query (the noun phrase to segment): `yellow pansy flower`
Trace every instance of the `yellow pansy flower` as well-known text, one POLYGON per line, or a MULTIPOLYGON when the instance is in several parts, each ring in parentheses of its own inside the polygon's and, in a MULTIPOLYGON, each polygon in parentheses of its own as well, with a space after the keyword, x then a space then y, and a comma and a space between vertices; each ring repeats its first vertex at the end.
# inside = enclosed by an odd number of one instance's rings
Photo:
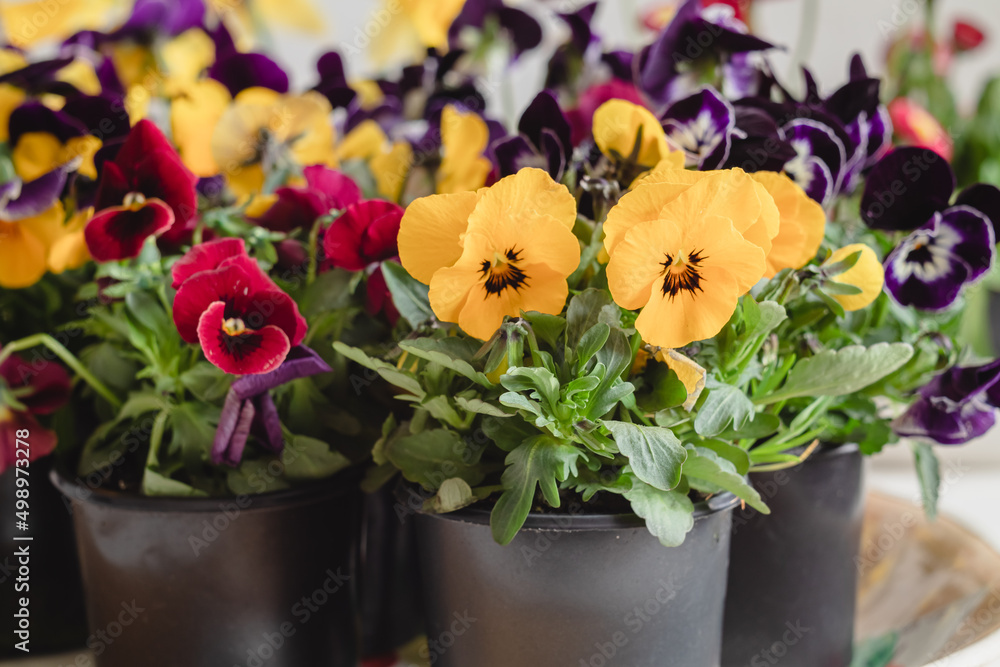
POLYGON ((378 28, 378 33, 374 37, 370 51, 373 61, 381 67, 397 61, 410 62, 422 59, 429 47, 446 52, 448 45, 448 31, 464 5, 466 0, 385 0, 384 7, 372 14, 372 25, 378 28))
POLYGON ((526 168, 480 191, 428 196, 414 201, 405 211, 398 238, 399 256, 404 267, 415 279, 430 285, 429 300, 439 320, 456 323, 469 334, 483 340, 491 337, 506 316, 517 316, 522 310, 556 314, 562 311, 568 293, 567 278, 579 265, 580 243, 571 231, 576 219, 576 202, 568 190, 540 169, 526 168))
POLYGON ((11 157, 17 174, 25 181, 31 181, 77 158, 81 160, 78 172, 95 180, 97 175, 93 157, 102 145, 100 139, 90 134, 68 139, 66 143, 61 143, 56 136, 47 132, 29 132, 22 135, 12 150, 11 157))
POLYGON ((380 195, 391 201, 399 201, 403 187, 414 160, 412 148, 407 141, 390 142, 385 133, 375 120, 364 121, 347 133, 337 150, 337 156, 341 161, 354 160, 362 160, 367 163, 376 183, 376 187, 380 195))
POLYGON ((123 3, 118 0, 60 0, 56 3, 49 0, 36 0, 24 2, 10 1, 0 2, 0 19, 10 43, 23 48, 36 42, 50 38, 65 38, 80 30, 101 28, 123 3))
POLYGON ((94 214, 93 206, 78 211, 59 229, 56 237, 51 240, 47 261, 49 271, 56 274, 79 268, 92 259, 84 237, 84 228, 94 214))
POLYGON ((768 270, 764 277, 771 277, 784 268, 800 269, 815 257, 824 238, 826 215, 821 205, 809 197, 800 186, 783 173, 762 171, 749 175, 764 187, 772 197, 779 212, 780 220, 779 234, 772 240, 772 247, 767 256, 768 270))
POLYGON ((438 172, 437 193, 445 194, 478 189, 484 185, 492 167, 490 160, 483 156, 489 141, 489 129, 484 120, 475 112, 465 112, 452 105, 448 105, 442 110, 441 123, 441 139, 443 155, 438 172))
POLYGON ((172 101, 170 112, 172 135, 182 161, 196 176, 205 177, 216 175, 220 170, 212 152, 212 139, 216 126, 231 102, 231 97, 226 87, 218 81, 211 79, 202 79, 187 84, 172 101))
POLYGON ((23 288, 33 285, 44 276, 48 267, 48 256, 51 245, 61 237, 65 210, 59 201, 52 207, 38 215, 12 222, 0 220, 0 287, 11 289, 23 288))
POLYGON ((830 277, 832 281, 857 287, 862 290, 860 294, 846 295, 832 295, 846 311, 855 311, 866 307, 874 301, 882 291, 884 283, 884 268, 873 249, 863 243, 856 243, 838 249, 824 262, 823 266, 828 266, 846 259, 855 252, 861 253, 854 266, 839 274, 830 277))
POLYGON ((338 164, 334 151, 334 131, 330 119, 332 109, 327 99, 318 93, 310 91, 300 95, 283 95, 269 89, 255 87, 241 91, 223 113, 212 134, 211 145, 212 156, 226 177, 232 190, 242 198, 260 190, 265 179, 264 161, 289 157, 300 165, 324 164, 333 168, 338 164))
POLYGON ((741 296, 764 276, 766 251, 739 231, 743 229, 761 238, 767 238, 769 225, 762 218, 763 207, 755 182, 739 170, 699 179, 665 204, 655 196, 658 191, 668 192, 676 184, 658 183, 642 185, 621 199, 611 212, 618 222, 613 245, 606 244, 610 257, 607 271, 609 288, 616 302, 622 307, 641 310, 635 327, 648 344, 665 348, 678 348, 716 335, 729 320, 741 296))
POLYGON ((592 132, 596 145, 605 156, 617 162, 634 157, 634 163, 641 170, 651 169, 665 161, 667 165, 673 165, 680 168, 684 167, 684 153, 680 151, 672 151, 667 141, 666 135, 660 121, 646 108, 623 99, 612 99, 601 105, 594 114, 592 132))
POLYGON ((201 74, 215 62, 215 45, 209 35, 199 28, 191 28, 165 43, 161 49, 160 56, 164 64, 166 79, 164 86, 166 94, 171 97, 182 94, 199 81, 201 74))
POLYGON ((0 142, 5 142, 9 140, 9 120, 12 113, 25 102, 27 95, 20 89, 7 83, 0 83, 0 142))

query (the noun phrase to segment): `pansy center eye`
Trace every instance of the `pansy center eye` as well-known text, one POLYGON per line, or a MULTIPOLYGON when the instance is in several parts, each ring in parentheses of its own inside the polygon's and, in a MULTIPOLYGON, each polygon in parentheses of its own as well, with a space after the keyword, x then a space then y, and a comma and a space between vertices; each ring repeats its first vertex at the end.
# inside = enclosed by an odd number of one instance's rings
POLYGON ((225 333, 231 336, 238 336, 247 332, 247 328, 242 319, 234 317, 226 319, 223 323, 223 329, 225 333))
POLYGON ((138 210, 144 206, 146 202, 145 196, 139 192, 130 192, 125 195, 123 202, 124 206, 134 211, 138 210))
POLYGON ((663 282, 661 290, 664 296, 669 296, 672 300, 678 293, 685 291, 691 294, 703 290, 702 285, 701 265, 707 257, 702 256, 703 251, 699 250, 686 253, 682 250, 678 250, 674 255, 665 254, 665 261, 661 262, 663 282))
POLYGON ((514 248, 509 248, 502 252, 494 252, 493 258, 482 260, 480 272, 485 278, 484 287, 488 297, 492 295, 498 296, 510 287, 516 291, 528 284, 528 277, 518 264, 522 261, 522 251, 514 248))

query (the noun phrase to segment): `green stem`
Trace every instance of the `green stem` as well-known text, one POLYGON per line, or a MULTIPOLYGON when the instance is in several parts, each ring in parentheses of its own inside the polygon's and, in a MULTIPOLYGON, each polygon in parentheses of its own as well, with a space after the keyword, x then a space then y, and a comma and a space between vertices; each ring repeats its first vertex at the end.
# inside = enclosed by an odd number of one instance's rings
POLYGON ((161 445, 166 426, 166 422, 170 414, 169 410, 163 409, 157 416, 154 422, 151 434, 150 447, 147 456, 146 468, 152 469, 159 467, 158 452, 161 445))
POLYGON ((45 347, 51 351, 115 408, 120 408, 122 404, 120 399, 88 370, 72 353, 50 335, 46 334, 37 334, 6 344, 0 352, 0 365, 16 352, 24 351, 39 346, 45 347))
POLYGON ((306 281, 308 286, 313 284, 316 278, 318 269, 318 239, 320 230, 326 217, 319 217, 310 231, 308 248, 309 256, 309 261, 306 281))

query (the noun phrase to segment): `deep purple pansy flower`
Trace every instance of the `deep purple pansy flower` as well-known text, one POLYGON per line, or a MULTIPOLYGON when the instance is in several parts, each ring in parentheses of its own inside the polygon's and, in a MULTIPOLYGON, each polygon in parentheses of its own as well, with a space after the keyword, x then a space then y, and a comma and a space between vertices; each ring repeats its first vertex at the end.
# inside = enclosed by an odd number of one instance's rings
POLYGON ((461 33, 466 28, 482 29, 490 18, 495 19, 499 28, 503 30, 511 41, 513 48, 513 56, 516 60, 521 54, 538 46, 542 40, 542 27, 531 15, 520 9, 506 6, 502 0, 467 0, 458 16, 454 20, 449 30, 449 41, 453 48, 461 48, 461 33))
POLYGON ((226 464, 234 467, 239 465, 248 439, 255 426, 259 429, 263 446, 278 455, 284 448, 284 441, 279 414, 269 391, 293 380, 332 371, 329 366, 316 352, 305 346, 300 345, 291 349, 281 366, 269 373, 242 377, 234 381, 226 397, 211 452, 211 459, 214 464, 226 464))
POLYGON ((238 51, 231 35, 221 21, 216 27, 208 31, 215 45, 217 58, 207 71, 208 76, 224 84, 233 97, 246 88, 259 87, 267 88, 282 94, 289 92, 289 78, 283 69, 269 57, 260 53, 246 53, 238 51))
POLYGON ((562 20, 570 30, 570 38, 558 47, 548 63, 545 87, 551 89, 559 88, 568 84, 574 73, 580 74, 586 66, 585 62, 593 51, 591 47, 600 41, 593 31, 591 25, 599 3, 592 2, 571 13, 557 13, 558 18, 562 20))
POLYGON ((357 95, 348 83, 342 57, 335 51, 330 51, 321 56, 315 65, 320 79, 313 89, 326 97, 333 108, 348 108, 357 95))
POLYGON ((687 165, 703 170, 719 169, 728 159, 732 143, 732 135, 735 128, 735 111, 732 105, 714 89, 706 86, 692 96, 673 102, 661 119, 669 142, 675 147, 684 151, 687 165))
POLYGON ((31 181, 25 182, 17 178, 0 185, 0 221, 13 222, 38 215, 52 207, 60 196, 72 166, 67 164, 67 168, 59 167, 31 181))
POLYGON ((905 147, 893 150, 870 170, 861 202, 861 217, 871 228, 895 231, 915 230, 886 258, 886 290, 901 304, 934 311, 952 306, 965 285, 984 277, 995 259, 995 222, 1000 213, 1000 190, 988 184, 978 184, 966 189, 950 204, 955 185, 955 175, 945 160, 931 150, 918 147, 905 147))
POLYGON ((937 376, 927 385, 920 390, 917 400, 902 415, 892 422, 893 429, 901 436, 927 438, 941 444, 950 445, 962 444, 983 435, 994 426, 996 419, 996 406, 1000 405, 1000 359, 985 365, 974 367, 954 367, 937 376))
POLYGON ((503 138, 493 143, 491 148, 495 155, 501 177, 513 174, 525 167, 538 167, 546 170, 555 180, 559 181, 572 155, 571 126, 553 94, 548 91, 542 91, 534 99, 522 115, 518 127, 518 134, 503 138))
POLYGON ((714 11, 702 9, 701 0, 685 0, 671 21, 652 44, 640 54, 639 77, 640 88, 656 102, 668 103, 673 93, 673 84, 681 72, 680 65, 698 60, 708 55, 714 56, 770 49, 774 45, 750 34, 742 22, 714 11))

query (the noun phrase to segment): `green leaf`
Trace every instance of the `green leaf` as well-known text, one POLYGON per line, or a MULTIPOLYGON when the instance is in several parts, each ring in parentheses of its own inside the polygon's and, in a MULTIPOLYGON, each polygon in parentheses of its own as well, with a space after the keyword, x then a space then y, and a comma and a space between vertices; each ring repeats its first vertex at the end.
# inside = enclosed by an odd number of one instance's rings
POLYGON ((770 511, 757 492, 737 470, 733 463, 711 450, 688 445, 689 455, 683 466, 683 473, 693 488, 704 491, 713 492, 721 489, 731 492, 762 513, 769 515, 770 511), (705 487, 701 482, 710 485, 705 487))
MULTIPOLYGON (((400 347, 404 350, 413 355, 441 365, 485 387, 490 388, 494 386, 484 373, 476 370, 467 360, 456 355, 449 340, 462 340, 451 338, 438 339, 432 338, 419 338, 400 342, 400 347)), ((473 348, 469 358, 476 352, 473 348)))
POLYGON ((136 321, 153 333, 156 338, 163 344, 178 337, 177 330, 172 320, 158 300, 148 293, 140 291, 132 291, 125 296, 125 303, 128 310, 136 321))
POLYGON ((566 319, 567 323, 566 338, 566 345, 572 348, 577 347, 583 335, 600 321, 616 327, 620 321, 620 313, 606 290, 590 288, 576 295, 571 299, 567 308, 566 319))
POLYGON ((607 323, 599 322, 584 333, 575 349, 578 368, 582 368, 606 343, 611 333, 611 328, 607 323))
POLYGON ((465 507, 477 501, 470 486, 463 480, 459 478, 452 478, 444 481, 434 496, 423 503, 423 511, 431 513, 448 513, 465 507))
POLYGON ((458 406, 469 412, 497 417, 510 417, 512 413, 508 413, 498 406, 478 398, 467 398, 456 395, 455 401, 458 406))
POLYGON ((351 465, 351 461, 338 452, 332 450, 327 442, 297 434, 286 446, 281 455, 285 477, 294 481, 323 479, 329 477, 351 465))
POLYGON ((752 421, 747 422, 738 429, 729 428, 718 434, 718 438, 725 441, 743 439, 752 439, 754 440, 766 437, 777 432, 781 425, 781 419, 776 415, 768 413, 756 413, 753 417, 752 421))
POLYGON ((814 356, 801 359, 792 367, 783 386, 770 395, 762 397, 758 401, 770 403, 802 396, 834 396, 856 393, 902 367, 913 355, 913 347, 905 343, 886 343, 882 342, 867 348, 859 345, 845 347, 839 350, 826 349, 814 356))
POLYGON ((192 497, 203 497, 209 494, 176 480, 166 477, 146 467, 143 474, 142 485, 142 494, 148 496, 192 497))
POLYGON ((756 304, 758 307, 758 317, 752 326, 748 326, 747 337, 758 337, 769 333, 782 323, 787 317, 786 309, 775 301, 767 300, 756 304))
POLYGON ((415 434, 409 434, 405 426, 383 442, 382 455, 399 469, 408 480, 417 483, 430 490, 437 489, 447 478, 459 477, 472 486, 479 484, 485 475, 478 463, 483 448, 470 447, 456 432, 440 428, 424 430, 415 434))
POLYGON ((243 461, 238 468, 229 470, 227 476, 227 484, 233 495, 248 495, 283 490, 291 487, 282 475, 276 475, 268 468, 274 459, 253 459, 243 461))
POLYGON ((500 481, 505 489, 491 513, 491 527, 494 540, 502 545, 508 544, 520 529, 531 510, 534 501, 536 485, 540 489, 545 500, 552 508, 561 506, 557 483, 566 481, 571 474, 576 474, 577 461, 584 454, 574 446, 565 444, 545 435, 538 435, 526 441, 507 455, 505 462, 507 466, 500 481))
POLYGON ((481 426, 483 433, 499 447, 503 450, 509 452, 517 448, 529 438, 538 434, 537 430, 517 415, 502 419, 487 417, 483 419, 481 426))
POLYGON ((693 514, 694 505, 687 495, 678 491, 666 491, 658 489, 635 478, 630 490, 624 493, 635 513, 645 520, 647 528, 663 545, 670 547, 681 545, 694 524, 693 514))
POLYGON ((558 344, 559 338, 566 326, 566 320, 559 316, 537 312, 528 312, 523 315, 525 320, 530 324, 536 336, 545 342, 554 349, 558 349, 558 344))
POLYGON ((394 304, 402 317, 415 329, 425 322, 435 317, 428 300, 429 287, 410 276, 408 272, 399 264, 391 261, 386 261, 382 263, 383 274, 394 304))
POLYGON ((734 430, 738 430, 744 425, 754 412, 754 405, 748 396, 740 389, 731 385, 718 385, 708 390, 708 395, 698 410, 694 423, 694 427, 697 433, 703 436, 710 437, 720 434, 731 425, 734 430))
POLYGON ((865 640, 860 642, 855 650, 850 667, 889 667, 892 663, 898 643, 899 637, 897 633, 893 632, 879 637, 865 640))
POLYGON ((637 401, 641 409, 647 413, 653 413, 683 405, 688 397, 687 389, 673 370, 664 363, 650 363, 641 376, 650 390, 637 394, 637 401))
POLYGON ((720 457, 732 463, 736 471, 740 475, 746 475, 749 470, 751 463, 751 459, 750 455, 746 450, 721 440, 710 439, 698 443, 698 447, 712 451, 720 457))
POLYGON ((203 466, 208 462, 220 414, 219 409, 209 405, 187 402, 176 406, 171 413, 171 422, 173 429, 171 452, 180 451, 186 469, 193 475, 201 473, 203 466))
POLYGON ((543 400, 551 416, 557 413, 560 400, 560 384, 558 378, 546 368, 540 367, 518 367, 509 369, 501 379, 501 384, 510 391, 515 392, 532 391, 530 398, 543 400))
POLYGON ((179 378, 182 385, 198 399, 205 402, 212 403, 219 401, 225 397, 231 385, 234 378, 214 365, 206 361, 200 361, 191 368, 181 374, 179 378))
POLYGON ((922 501, 925 513, 930 520, 936 519, 941 480, 940 463, 931 444, 914 442, 912 446, 914 451, 917 474, 920 485, 922 501))
POLYGON ((620 452, 628 457, 630 465, 636 477, 650 485, 663 490, 673 489, 680 483, 682 467, 688 455, 684 447, 671 430, 659 427, 648 427, 617 421, 603 421, 603 425, 609 429, 620 452))

